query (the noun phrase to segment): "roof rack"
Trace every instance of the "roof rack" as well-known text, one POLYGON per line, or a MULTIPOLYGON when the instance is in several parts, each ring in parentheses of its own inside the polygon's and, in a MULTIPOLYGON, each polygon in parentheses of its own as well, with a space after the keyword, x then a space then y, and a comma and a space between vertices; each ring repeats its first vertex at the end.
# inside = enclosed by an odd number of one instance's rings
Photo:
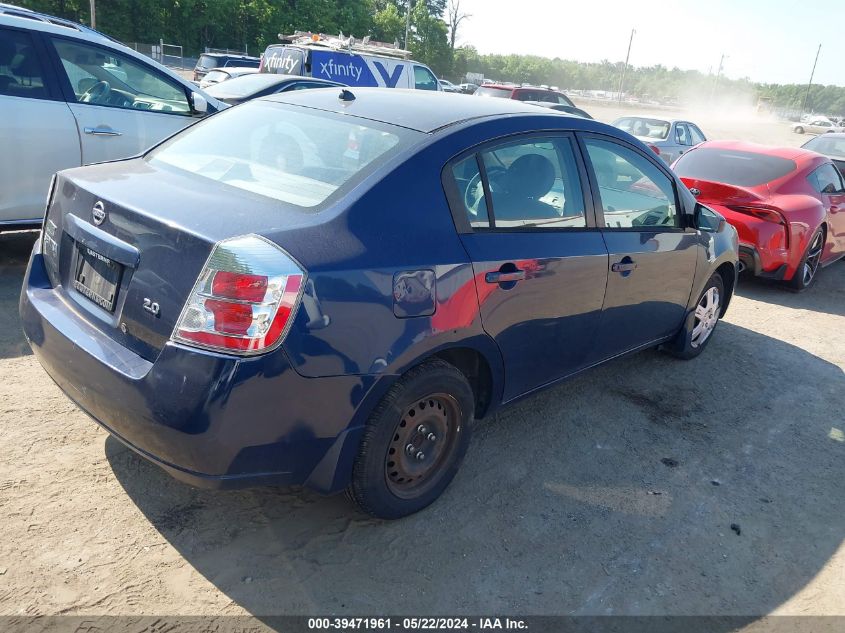
POLYGON ((279 38, 282 43, 288 44, 326 48, 337 50, 360 52, 401 59, 407 59, 411 56, 411 52, 400 47, 398 42, 392 44, 372 40, 369 35, 361 39, 357 39, 352 36, 345 37, 342 32, 337 36, 301 31, 296 31, 291 35, 279 34, 279 38))
POLYGON ((53 16, 35 11, 27 8, 0 2, 0 14, 15 17, 33 20, 82 32, 92 33, 103 37, 113 42, 120 43, 119 41, 92 28, 66 19, 53 16))

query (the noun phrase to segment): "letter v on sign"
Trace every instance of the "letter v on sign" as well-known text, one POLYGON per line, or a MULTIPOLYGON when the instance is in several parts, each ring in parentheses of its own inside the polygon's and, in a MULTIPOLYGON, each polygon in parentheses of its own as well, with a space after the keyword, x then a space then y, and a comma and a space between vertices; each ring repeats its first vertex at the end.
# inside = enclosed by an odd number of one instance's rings
POLYGON ((392 73, 388 73, 386 67, 379 61, 373 61, 373 65, 375 66, 382 78, 387 88, 395 88, 401 75, 403 68, 403 64, 397 64, 392 73))

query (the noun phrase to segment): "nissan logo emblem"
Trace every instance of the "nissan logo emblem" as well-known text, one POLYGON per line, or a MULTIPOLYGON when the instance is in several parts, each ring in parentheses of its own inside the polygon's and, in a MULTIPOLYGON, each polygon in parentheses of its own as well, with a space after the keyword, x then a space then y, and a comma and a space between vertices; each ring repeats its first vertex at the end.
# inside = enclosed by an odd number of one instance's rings
POLYGON ((93 221, 95 225, 99 226, 105 221, 106 217, 106 212, 102 201, 97 201, 93 207, 92 212, 93 221))

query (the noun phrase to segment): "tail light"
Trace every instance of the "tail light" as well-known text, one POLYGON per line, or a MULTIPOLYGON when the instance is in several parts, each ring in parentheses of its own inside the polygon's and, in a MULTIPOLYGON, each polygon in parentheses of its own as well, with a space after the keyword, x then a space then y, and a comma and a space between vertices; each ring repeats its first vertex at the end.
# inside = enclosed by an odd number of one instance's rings
POLYGON ((659 156, 661 152, 660 153, 660 149, 656 146, 652 144, 647 144, 649 148, 650 149, 657 155, 659 156))
POLYGON ((244 355, 265 352, 281 344, 293 320, 304 287, 305 273, 301 266, 279 247, 256 235, 247 235, 222 241, 215 246, 189 297, 173 332, 171 339, 190 345, 244 355))
POLYGON ((60 237, 57 224, 50 217, 50 211, 55 193, 56 185, 56 175, 54 174, 51 179, 45 204, 44 219, 42 226, 41 237, 41 251, 44 258, 46 271, 51 284, 53 287, 57 286, 59 281, 58 268, 58 241, 60 237))
POLYGON ((786 223, 785 219, 781 213, 775 209, 763 207, 735 205, 727 205, 727 208, 740 213, 753 216, 766 221, 778 224, 785 225, 786 223))

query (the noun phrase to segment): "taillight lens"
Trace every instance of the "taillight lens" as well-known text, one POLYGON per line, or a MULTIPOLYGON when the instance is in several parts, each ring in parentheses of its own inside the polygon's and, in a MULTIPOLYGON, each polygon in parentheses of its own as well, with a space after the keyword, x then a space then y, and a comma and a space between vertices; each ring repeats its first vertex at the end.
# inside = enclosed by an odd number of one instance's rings
POLYGON ((770 208, 749 206, 737 205, 728 205, 727 208, 744 214, 753 216, 769 222, 785 225, 786 223, 785 219, 781 213, 776 210, 770 208))
POLYGON ((175 327, 172 339, 191 345, 240 354, 252 354, 267 351, 281 343, 294 317, 305 281, 305 273, 298 263, 279 247, 258 236, 248 235, 223 241, 217 244, 198 279, 175 327))

